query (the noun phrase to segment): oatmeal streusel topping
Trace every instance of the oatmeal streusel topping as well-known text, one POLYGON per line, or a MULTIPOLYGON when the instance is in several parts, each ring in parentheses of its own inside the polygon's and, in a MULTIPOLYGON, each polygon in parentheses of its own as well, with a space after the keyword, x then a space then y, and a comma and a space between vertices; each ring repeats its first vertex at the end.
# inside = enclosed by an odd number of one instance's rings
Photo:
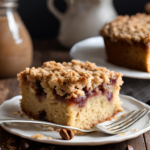
MULTIPOLYGON (((85 94, 83 90, 85 87, 90 90, 92 90, 97 87, 102 83, 104 83, 108 84, 110 81, 110 79, 121 78, 122 74, 121 73, 117 73, 113 71, 110 71, 103 67, 98 67, 93 63, 88 62, 84 63, 78 60, 73 60, 70 62, 57 63, 54 61, 45 62, 42 67, 36 68, 32 67, 31 69, 29 68, 18 74, 18 80, 22 83, 27 80, 33 82, 40 81, 41 86, 45 88, 48 88, 55 89, 56 93, 61 96, 67 96, 64 98, 68 99, 72 98, 76 98, 79 96, 84 96, 85 94)), ((121 79, 120 80, 120 85, 123 83, 121 79)))
POLYGON ((149 42, 150 42, 150 15, 143 14, 139 13, 135 14, 137 15, 129 16, 127 15, 123 16, 119 16, 113 21, 109 23, 105 24, 105 25, 101 30, 101 35, 104 37, 108 37, 114 42, 120 39, 126 40, 129 44, 132 44, 133 41, 139 42, 141 41, 146 44, 149 42))

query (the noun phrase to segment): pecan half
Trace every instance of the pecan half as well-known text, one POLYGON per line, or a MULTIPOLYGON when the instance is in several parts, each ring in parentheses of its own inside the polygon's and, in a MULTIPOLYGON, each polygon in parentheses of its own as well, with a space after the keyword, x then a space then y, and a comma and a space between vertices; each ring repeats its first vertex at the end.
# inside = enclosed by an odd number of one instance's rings
POLYGON ((61 129, 59 133, 63 140, 71 140, 74 136, 74 132, 72 130, 66 129, 61 129))
POLYGON ((130 145, 128 145, 127 148, 127 150, 134 150, 132 146, 130 145))

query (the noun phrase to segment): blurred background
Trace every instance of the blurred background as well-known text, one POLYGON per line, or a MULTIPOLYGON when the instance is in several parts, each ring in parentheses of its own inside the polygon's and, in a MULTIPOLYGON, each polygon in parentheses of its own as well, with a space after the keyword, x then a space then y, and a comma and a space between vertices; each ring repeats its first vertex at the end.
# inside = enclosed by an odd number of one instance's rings
MULTIPOLYGON (((48 1, 44 0, 19 0, 19 5, 18 11, 30 34, 32 38, 53 38, 57 36, 58 34, 59 26, 59 22, 54 16, 48 9, 46 3, 48 1)), ((149 2, 149 0, 113 0, 113 3, 118 14, 121 15, 126 15, 124 14, 132 15, 138 12, 144 12, 144 7, 147 2, 149 2)), ((65 12, 67 6, 65 2, 62 0, 55 0, 54 4, 61 12, 65 12)))
MULTIPOLYGON (((49 60, 66 61, 71 60, 68 52, 71 47, 76 43, 90 37, 100 36, 100 29, 107 23, 115 19, 119 15, 133 15, 137 13, 142 13, 146 10, 147 14, 150 14, 150 2, 147 0, 0 0, 0 64, 6 64, 4 65, 0 65, 0 77, 10 77, 15 75, 26 67, 31 65, 35 60, 31 58, 37 57, 36 56, 35 52, 37 49, 42 51, 47 50, 46 54, 44 54, 46 59, 43 59, 43 54, 39 54, 42 59, 42 62, 49 60), (18 18, 17 12, 19 13, 23 21, 31 36, 31 39, 23 24, 19 17, 18 18), (63 57, 61 56, 65 49, 67 52, 63 57), (59 56, 57 49, 61 52, 59 56), (19 7, 17 7, 17 3, 19 3, 19 7), (66 59, 63 58, 67 55, 66 59), (148 7, 145 9, 145 5, 148 7), (16 7, 18 8, 16 12, 16 7), (13 69, 6 69, 11 68, 13 69)), ((33 63, 34 67, 36 65, 33 63)), ((40 66, 39 64, 36 66, 40 66)))

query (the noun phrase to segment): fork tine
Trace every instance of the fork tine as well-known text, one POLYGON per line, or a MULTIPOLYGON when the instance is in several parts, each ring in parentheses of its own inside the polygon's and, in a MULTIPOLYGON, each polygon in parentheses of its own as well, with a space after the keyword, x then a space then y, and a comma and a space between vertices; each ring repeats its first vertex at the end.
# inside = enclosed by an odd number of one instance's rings
POLYGON ((130 112, 122 117, 109 123, 105 124, 105 126, 110 126, 116 123, 119 123, 120 122, 127 117, 129 117, 137 110, 133 110, 135 111, 130 112))
POLYGON ((125 130, 126 128, 126 130, 133 125, 142 118, 150 112, 148 111, 143 111, 145 112, 141 112, 143 113, 137 116, 137 117, 132 120, 131 121, 131 122, 124 123, 126 124, 121 127, 122 128, 114 129, 112 130, 111 128, 111 131, 116 132, 121 132, 119 131, 123 132, 123 130, 125 130))
POLYGON ((135 118, 141 114, 141 113, 146 111, 146 109, 142 109, 142 110, 134 112, 134 113, 129 116, 125 118, 121 121, 112 125, 113 126, 107 126, 108 129, 115 129, 119 128, 123 126, 129 122, 131 121, 135 118), (131 120, 131 119, 132 119, 132 120, 131 120))

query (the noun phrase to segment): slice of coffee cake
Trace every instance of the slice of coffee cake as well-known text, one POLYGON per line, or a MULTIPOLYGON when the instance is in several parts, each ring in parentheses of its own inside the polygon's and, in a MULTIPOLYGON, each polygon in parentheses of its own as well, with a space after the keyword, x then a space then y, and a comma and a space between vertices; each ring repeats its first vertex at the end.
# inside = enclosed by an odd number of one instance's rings
POLYGON ((119 16, 113 21, 109 23, 105 24, 105 25, 101 30, 101 32, 100 32, 104 39, 106 50, 107 57, 108 61, 116 65, 139 70, 144 71, 150 73, 150 15, 142 14, 138 13, 138 14, 131 16, 126 16, 128 15, 123 16, 119 16))
POLYGON ((122 78, 122 74, 107 70, 107 69, 102 67, 98 67, 93 63, 88 62, 84 63, 77 60, 73 60, 67 63, 65 62, 61 63, 57 63, 53 61, 45 62, 42 67, 36 68, 26 68, 26 70, 18 74, 18 79, 20 83, 21 92, 22 96, 21 104, 22 110, 30 116, 37 119, 43 120, 65 125, 77 127, 77 128, 88 129, 96 124, 110 119, 116 114, 122 110, 121 106, 121 102, 119 99, 119 95, 120 87, 123 83, 122 78))

